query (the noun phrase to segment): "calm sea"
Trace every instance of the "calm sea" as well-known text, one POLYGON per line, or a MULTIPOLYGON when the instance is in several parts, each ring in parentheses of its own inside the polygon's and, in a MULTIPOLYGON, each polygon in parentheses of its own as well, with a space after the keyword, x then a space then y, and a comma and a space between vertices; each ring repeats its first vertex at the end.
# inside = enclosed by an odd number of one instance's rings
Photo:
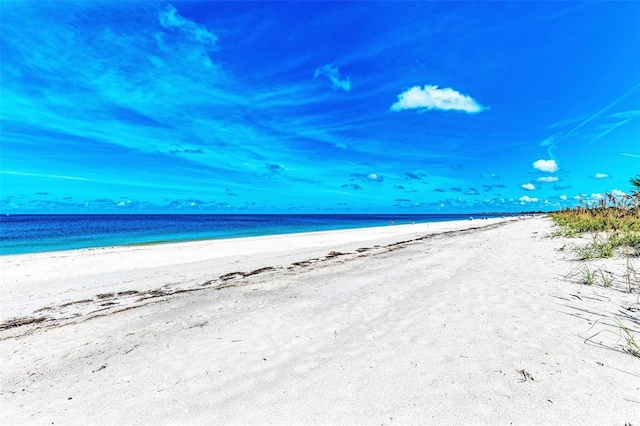
MULTIPOLYGON (((382 226, 389 226, 392 220, 397 224, 435 222, 468 219, 470 215, 373 215, 366 215, 10 215, 0 216, 0 255, 28 253, 98 247, 166 242, 172 242, 268 235, 382 226)), ((474 217, 494 217, 500 215, 474 215, 474 217)))

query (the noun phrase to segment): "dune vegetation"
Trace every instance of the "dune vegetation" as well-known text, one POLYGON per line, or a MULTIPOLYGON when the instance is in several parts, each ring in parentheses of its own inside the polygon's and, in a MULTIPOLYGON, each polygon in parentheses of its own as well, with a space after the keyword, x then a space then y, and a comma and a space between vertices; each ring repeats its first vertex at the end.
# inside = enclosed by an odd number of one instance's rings
POLYGON ((588 233, 593 233, 593 242, 589 245, 578 249, 580 255, 587 259, 598 257, 612 257, 617 249, 621 248, 625 249, 625 253, 634 256, 640 255, 640 175, 629 180, 633 189, 627 194, 606 193, 599 201, 590 203, 582 201, 577 207, 550 213, 551 217, 560 228, 556 235, 573 236, 578 236, 588 233))

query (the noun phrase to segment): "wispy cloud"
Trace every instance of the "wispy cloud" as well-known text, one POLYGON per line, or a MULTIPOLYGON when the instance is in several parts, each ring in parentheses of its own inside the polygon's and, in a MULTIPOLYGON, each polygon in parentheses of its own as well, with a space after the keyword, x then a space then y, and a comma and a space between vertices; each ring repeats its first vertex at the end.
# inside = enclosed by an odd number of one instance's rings
POLYGON ((597 126, 596 130, 600 132, 593 138, 588 143, 593 143, 600 139, 604 137, 618 128, 633 120, 630 118, 613 123, 608 123, 603 125, 597 126))
POLYGON ((539 159, 533 163, 533 167, 534 169, 542 171, 551 173, 555 173, 559 168, 555 160, 551 159, 549 160, 539 159))
MULTIPOLYGON (((237 75, 228 73, 220 66, 211 62, 216 59, 211 53, 218 39, 212 30, 183 16, 172 6, 162 6, 152 3, 98 3, 90 4, 73 3, 64 11, 50 3, 28 10, 17 5, 10 19, 3 19, 3 65, 21 71, 6 79, 4 69, 2 90, 3 116, 9 123, 19 123, 22 134, 10 134, 6 125, 3 130, 4 142, 13 137, 16 143, 35 132, 55 135, 55 143, 105 152, 117 152, 123 158, 134 157, 145 164, 139 178, 154 181, 148 169, 172 167, 174 177, 214 172, 220 180, 231 180, 249 185, 265 163, 284 163, 309 147, 311 143, 299 143, 311 129, 326 130, 323 120, 297 120, 283 125, 282 115, 287 111, 317 101, 306 85, 292 83, 276 89, 269 87, 251 88, 237 75), (85 25, 103 15, 129 14, 132 18, 114 25, 85 25), (18 34, 9 40, 4 36, 8 32, 18 34), (158 158, 159 154, 173 154, 170 158, 158 158)), ((320 138, 313 138, 313 154, 317 153, 319 143, 335 149, 343 139, 330 130, 320 138)), ((67 175, 57 168, 40 173, 51 177, 67 175)), ((112 171, 121 167, 122 162, 106 162, 105 167, 112 171)), ((39 172, 36 165, 30 168, 14 168, 18 172, 39 172)))
POLYGON ((347 92, 351 90, 351 86, 350 77, 342 78, 342 77, 338 68, 328 64, 321 67, 317 68, 314 74, 314 78, 321 76, 327 77, 332 83, 334 89, 339 88, 347 92))
POLYGON ((440 89, 437 85, 426 85, 422 88, 419 86, 415 86, 398 95, 398 101, 391 106, 391 111, 399 111, 408 109, 431 110, 449 110, 460 111, 470 113, 478 113, 486 109, 474 99, 451 88, 440 89))
POLYGON ((640 117, 640 109, 633 109, 635 110, 620 111, 622 112, 614 113, 609 115, 610 118, 623 119, 630 119, 640 117))
POLYGON ((51 174, 31 173, 26 172, 6 171, 2 171, 0 173, 8 175, 22 176, 49 179, 75 180, 78 181, 94 181, 94 180, 81 177, 60 175, 51 174))
POLYGON ((161 25, 167 29, 180 31, 185 34, 193 40, 206 44, 213 45, 217 42, 217 36, 202 25, 182 17, 178 12, 176 8, 169 4, 164 10, 159 13, 159 20, 161 25))
POLYGON ((547 176, 543 177, 540 177, 536 179, 537 181, 542 182, 549 183, 556 182, 560 179, 558 177, 554 176, 547 176))
POLYGON ((603 173, 596 173, 594 176, 594 178, 599 179, 603 179, 611 177, 607 174, 603 173))
POLYGON ((540 143, 540 146, 547 147, 552 146, 557 138, 558 138, 559 134, 555 134, 548 137, 540 143))
POLYGON ((554 184, 553 187, 554 190, 557 191, 562 191, 571 188, 571 186, 569 185, 562 185, 554 184))

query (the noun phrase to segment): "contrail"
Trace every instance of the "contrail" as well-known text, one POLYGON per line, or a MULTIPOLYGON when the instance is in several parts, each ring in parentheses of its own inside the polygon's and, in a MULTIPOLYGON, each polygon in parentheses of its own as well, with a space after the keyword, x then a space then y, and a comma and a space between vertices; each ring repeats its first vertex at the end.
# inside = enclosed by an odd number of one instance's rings
POLYGON ((621 100, 634 90, 639 87, 640 87, 640 83, 639 83, 633 87, 609 104, 599 111, 594 114, 590 117, 584 121, 556 142, 553 144, 556 145, 558 144, 563 140, 575 133, 579 129, 598 116, 621 100))
POLYGON ((590 144, 600 139, 608 134, 617 128, 625 124, 630 121, 631 121, 631 119, 627 119, 613 125, 605 131, 600 134, 595 138, 588 143, 590 144))

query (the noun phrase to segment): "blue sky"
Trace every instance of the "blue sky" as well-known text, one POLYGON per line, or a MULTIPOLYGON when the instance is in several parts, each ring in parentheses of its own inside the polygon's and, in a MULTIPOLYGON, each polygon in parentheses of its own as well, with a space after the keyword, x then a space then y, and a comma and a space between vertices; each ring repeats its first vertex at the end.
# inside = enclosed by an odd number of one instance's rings
POLYGON ((0 210, 4 213, 451 213, 547 210, 575 206, 578 198, 596 200, 607 191, 627 192, 629 178, 640 173, 640 2, 116 2, 45 2, 1 1, 0 210))

